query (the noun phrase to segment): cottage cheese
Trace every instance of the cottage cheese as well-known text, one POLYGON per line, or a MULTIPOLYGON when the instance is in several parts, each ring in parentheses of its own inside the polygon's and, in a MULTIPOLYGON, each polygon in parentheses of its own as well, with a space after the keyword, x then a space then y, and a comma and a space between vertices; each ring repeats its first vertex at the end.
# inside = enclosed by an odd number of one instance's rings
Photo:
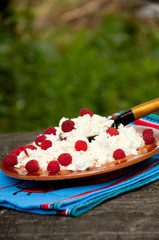
POLYGON ((19 154, 18 159, 18 164, 14 167, 20 168, 21 166, 25 166, 28 161, 35 159, 39 162, 40 169, 44 171, 47 170, 48 163, 52 160, 57 160, 58 156, 63 153, 67 153, 71 154, 72 158, 72 163, 67 166, 60 166, 61 171, 62 170, 83 171, 93 167, 98 167, 105 163, 114 161, 113 154, 114 150, 120 148, 125 151, 126 156, 133 154, 134 155, 138 154, 137 150, 144 146, 144 142, 142 138, 136 131, 133 126, 126 126, 120 125, 118 130, 120 135, 115 136, 111 136, 105 132, 112 125, 113 121, 109 117, 107 118, 94 114, 93 114, 92 118, 89 114, 71 119, 75 124, 74 129, 69 132, 63 132, 61 128, 62 123, 68 118, 62 118, 59 123, 59 125, 56 129, 56 135, 50 134, 46 134, 47 140, 50 140, 52 143, 52 147, 50 147, 46 150, 42 150, 40 146, 37 146, 35 142, 32 144, 38 148, 35 150, 27 149, 28 155, 27 157, 24 151, 19 154), (76 151, 75 146, 75 142, 78 140, 82 140, 86 142, 88 146, 87 151, 76 151), (89 142, 87 137, 96 135, 93 141, 89 142))

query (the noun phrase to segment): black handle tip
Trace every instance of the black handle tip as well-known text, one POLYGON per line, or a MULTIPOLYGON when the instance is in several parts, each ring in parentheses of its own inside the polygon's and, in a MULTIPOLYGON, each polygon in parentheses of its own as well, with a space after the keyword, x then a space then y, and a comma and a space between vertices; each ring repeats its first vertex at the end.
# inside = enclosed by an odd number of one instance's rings
POLYGON ((135 118, 131 109, 129 110, 124 112, 120 114, 113 117, 112 116, 112 120, 114 120, 114 124, 113 122, 112 127, 117 128, 118 128, 120 124, 123 124, 124 126, 134 121, 135 119, 135 118))

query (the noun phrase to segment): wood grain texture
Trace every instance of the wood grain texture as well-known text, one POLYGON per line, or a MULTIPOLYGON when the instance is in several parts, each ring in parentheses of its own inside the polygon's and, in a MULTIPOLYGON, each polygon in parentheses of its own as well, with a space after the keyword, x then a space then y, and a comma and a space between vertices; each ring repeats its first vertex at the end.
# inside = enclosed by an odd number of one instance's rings
MULTIPOLYGON (((0 208, 0 240, 53 240, 51 239, 65 240, 90 239, 95 240, 97 239, 102 240, 106 239, 117 240, 129 240, 144 239, 159 240, 159 181, 150 184, 137 190, 126 193, 103 203, 92 210, 76 218, 72 217, 48 215, 40 215, 20 212, 4 208, 0 208)), ((0 135, 0 155, 1 159, 14 148, 20 145, 26 144, 33 141, 38 132, 32 132, 28 133, 4 134, 0 135)))

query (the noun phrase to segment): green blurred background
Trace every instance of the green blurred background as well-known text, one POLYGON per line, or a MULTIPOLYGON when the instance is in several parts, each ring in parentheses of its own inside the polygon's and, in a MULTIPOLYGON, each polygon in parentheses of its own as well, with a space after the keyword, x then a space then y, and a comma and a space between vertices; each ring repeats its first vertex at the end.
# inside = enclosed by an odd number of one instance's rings
POLYGON ((95 113, 105 116, 121 110, 126 110, 134 106, 158 97, 159 83, 159 29, 158 20, 142 18, 137 15, 138 9, 142 7, 140 1, 123 1, 91 0, 31 1, 27 0, 23 1, 1 0, 0 13, 0 133, 40 130, 52 126, 56 126, 62 116, 70 118, 78 116, 80 109, 84 107, 89 108, 95 113))

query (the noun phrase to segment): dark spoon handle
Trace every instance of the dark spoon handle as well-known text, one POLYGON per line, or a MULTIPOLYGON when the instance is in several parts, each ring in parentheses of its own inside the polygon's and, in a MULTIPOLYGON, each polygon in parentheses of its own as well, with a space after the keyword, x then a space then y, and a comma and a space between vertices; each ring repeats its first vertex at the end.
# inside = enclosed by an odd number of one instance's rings
POLYGON ((127 125, 128 124, 134 121, 151 113, 155 112, 159 110, 159 98, 153 100, 142 104, 134 107, 112 118, 114 121, 113 125, 111 126, 118 128, 119 124, 127 125))

